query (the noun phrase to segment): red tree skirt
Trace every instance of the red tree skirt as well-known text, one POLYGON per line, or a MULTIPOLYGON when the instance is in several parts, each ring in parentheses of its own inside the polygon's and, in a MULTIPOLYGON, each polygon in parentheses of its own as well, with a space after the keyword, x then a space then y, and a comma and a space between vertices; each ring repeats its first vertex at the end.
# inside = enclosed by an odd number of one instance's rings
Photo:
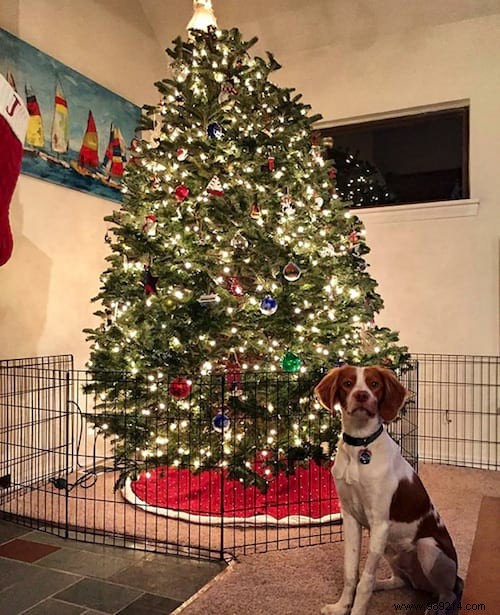
POLYGON ((340 506, 330 468, 322 467, 313 462, 307 467, 297 469, 294 475, 288 476, 282 473, 271 482, 267 493, 262 493, 255 487, 244 487, 241 482, 227 479, 227 472, 218 470, 204 471, 196 475, 185 469, 178 469, 164 466, 151 471, 148 477, 143 473, 137 481, 128 480, 123 491, 125 499, 149 512, 203 524, 227 522, 296 525, 324 523, 340 520, 340 506), (221 477, 224 482, 221 486, 221 477))

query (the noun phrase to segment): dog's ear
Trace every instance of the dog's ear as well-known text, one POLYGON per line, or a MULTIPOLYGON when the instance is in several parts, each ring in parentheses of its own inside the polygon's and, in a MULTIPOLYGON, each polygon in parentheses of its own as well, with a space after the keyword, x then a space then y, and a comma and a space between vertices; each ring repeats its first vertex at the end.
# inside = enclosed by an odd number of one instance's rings
POLYGON ((384 383, 384 396, 379 408, 379 414, 385 422, 390 422, 395 419, 398 413, 404 405, 405 402, 409 396, 409 392, 399 381, 395 375, 391 370, 385 368, 377 367, 377 368, 384 383))
POLYGON ((334 412, 334 406, 337 400, 337 392, 340 372, 342 368, 334 368, 327 373, 315 388, 314 392, 319 402, 323 407, 332 412, 334 412))

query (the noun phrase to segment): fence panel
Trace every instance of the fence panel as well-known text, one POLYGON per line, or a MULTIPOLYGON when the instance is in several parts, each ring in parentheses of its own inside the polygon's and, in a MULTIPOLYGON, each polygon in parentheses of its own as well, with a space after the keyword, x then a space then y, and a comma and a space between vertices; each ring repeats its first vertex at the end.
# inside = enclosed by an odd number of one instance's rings
MULTIPOLYGON (((215 434, 211 406, 227 404, 229 389, 223 376, 193 378, 192 394, 180 406, 173 404, 169 414, 156 414, 140 404, 134 378, 123 374, 101 374, 99 390, 90 372, 73 370, 71 356, 0 361, 0 507, 6 517, 62 535, 82 540, 211 559, 234 555, 318 544, 343 538, 328 469, 321 477, 315 463, 306 464, 292 479, 272 478, 273 460, 262 455, 262 432, 272 439, 285 433, 299 441, 318 440, 317 429, 328 429, 339 418, 330 415, 318 423, 318 406, 311 393, 318 378, 302 377, 300 401, 293 398, 297 380, 296 376, 245 374, 242 385, 245 397, 257 400, 265 410, 257 423, 251 415, 232 413, 230 426, 223 423, 215 434), (134 441, 136 421, 117 439, 102 436, 113 431, 107 424, 130 421, 130 416, 141 416, 140 427, 151 435, 152 446, 137 450, 137 462, 144 461, 144 456, 160 455, 158 467, 115 489, 121 474, 116 465, 116 447, 134 441), (278 493, 281 509, 276 500, 261 499, 258 490, 242 489, 238 482, 222 479, 241 433, 253 438, 259 475, 269 480, 269 490, 278 493), (218 462, 211 465, 199 452, 200 435, 209 433, 218 462), (302 404, 302 420, 296 421, 291 410, 295 402, 302 404), (251 504, 255 508, 252 518, 245 517, 251 504), (116 390, 127 392, 117 403, 116 390), (168 438, 164 432, 166 415, 168 419, 168 438), (181 437, 181 429, 192 439, 181 437)), ((400 445, 403 455, 416 468, 420 461, 498 470, 499 358, 434 355, 416 355, 410 370, 401 375, 402 382, 414 395, 397 420, 387 427, 390 434, 400 445)))
POLYGON ((421 461, 495 470, 499 469, 500 403, 500 358, 483 356, 442 355, 419 354, 414 356, 419 366, 418 417, 419 429, 419 457, 421 461))

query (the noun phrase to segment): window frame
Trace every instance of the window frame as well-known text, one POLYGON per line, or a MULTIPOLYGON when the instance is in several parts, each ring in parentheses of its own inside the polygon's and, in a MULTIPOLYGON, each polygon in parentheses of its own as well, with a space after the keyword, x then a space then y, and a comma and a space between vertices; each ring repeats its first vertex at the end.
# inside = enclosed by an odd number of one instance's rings
MULTIPOLYGON (((327 123, 321 122, 316 126, 316 130, 319 134, 319 142, 326 137, 333 137, 353 131, 353 127, 360 127, 364 130, 381 126, 390 128, 428 121, 430 117, 435 117, 453 114, 459 115, 462 127, 462 171, 461 175, 463 196, 453 201, 458 203, 471 200, 470 183, 470 103, 467 99, 450 103, 446 103, 435 106, 415 108, 393 113, 387 113, 356 117, 327 123)), ((453 202, 448 199, 416 201, 389 202, 385 203, 381 202, 357 205, 353 206, 352 210, 366 210, 384 207, 393 207, 413 205, 422 205, 432 203, 448 203, 453 202)))

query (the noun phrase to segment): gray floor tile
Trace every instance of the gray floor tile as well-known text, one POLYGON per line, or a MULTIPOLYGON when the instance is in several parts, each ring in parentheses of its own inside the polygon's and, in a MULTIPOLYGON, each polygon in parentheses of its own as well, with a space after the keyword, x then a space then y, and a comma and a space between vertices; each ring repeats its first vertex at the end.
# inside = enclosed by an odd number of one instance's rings
POLYGON ((183 603, 179 601, 168 598, 150 594, 144 594, 127 607, 119 612, 118 615, 167 615, 171 613, 183 603))
POLYGON ((24 580, 29 580, 32 576, 36 575, 36 569, 31 564, 5 558, 0 558, 0 592, 16 583, 20 582, 24 580))
POLYGON ((126 585, 139 588, 147 592, 176 600, 183 601, 188 598, 222 570, 222 565, 206 562, 199 562, 180 557, 164 556, 162 560, 155 556, 146 555, 143 561, 135 563, 127 569, 112 576, 110 580, 126 585))
POLYGON ((89 542, 85 542, 85 540, 90 540, 91 536, 88 534, 78 533, 78 540, 68 539, 45 532, 35 531, 24 537, 25 539, 70 549, 95 553, 100 553, 124 559, 140 559, 144 557, 145 551, 137 549, 125 548, 122 546, 113 546, 110 544, 105 544, 89 542))
POLYGON ((0 544, 21 536, 26 533, 30 532, 30 528, 23 527, 6 521, 0 520, 0 544))
POLYGON ((23 615, 82 615, 86 608, 86 607, 71 604, 53 599, 49 599, 24 612, 23 615))
POLYGON ((37 604, 44 599, 61 590, 70 586, 80 579, 78 576, 57 571, 44 569, 40 567, 11 560, 0 560, 0 585, 4 588, 0 592, 0 613, 14 615, 37 604))
POLYGON ((122 609, 140 596, 141 592, 137 590, 108 583, 104 581, 92 579, 83 579, 71 587, 57 594, 55 598, 83 606, 106 613, 115 613, 122 609))
POLYGON ((37 565, 43 566, 48 568, 70 572, 84 576, 104 578, 109 578, 114 574, 127 568, 133 563, 131 560, 117 558, 106 555, 63 548, 37 561, 37 565))

